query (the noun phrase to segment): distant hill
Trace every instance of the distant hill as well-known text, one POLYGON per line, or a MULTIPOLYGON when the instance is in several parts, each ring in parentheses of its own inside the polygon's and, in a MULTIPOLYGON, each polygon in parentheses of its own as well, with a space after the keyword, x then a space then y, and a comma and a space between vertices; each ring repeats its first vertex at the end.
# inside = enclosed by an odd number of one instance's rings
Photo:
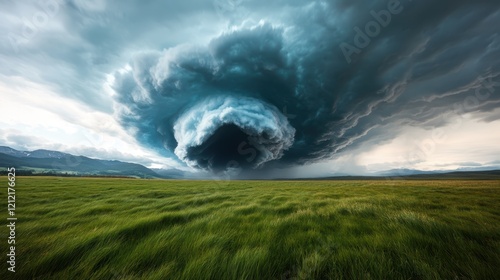
POLYGON ((431 174, 435 174, 446 173, 446 171, 425 171, 413 169, 393 169, 384 171, 375 174, 378 176, 411 176, 416 175, 431 174))
POLYGON ((27 172, 31 172, 35 174, 61 174, 83 176, 129 176, 145 178, 168 178, 167 176, 161 175, 139 164, 130 163, 113 160, 104 160, 94 159, 83 156, 77 156, 61 152, 46 150, 24 151, 20 151, 4 146, 0 146, 0 167, 14 167, 18 170, 27 172))
POLYGON ((186 178, 188 173, 181 170, 175 169, 150 169, 152 170, 159 175, 164 178, 180 179, 184 179, 186 178))
POLYGON ((500 180, 500 170, 489 170, 487 171, 456 171, 443 173, 425 174, 419 174, 407 176, 402 176, 402 177, 418 179, 469 179, 488 180, 492 179, 493 180, 500 180))
MULTIPOLYGON (((335 176, 312 178, 301 178, 295 180, 437 180, 458 179, 485 180, 500 180, 500 170, 478 171, 447 171, 432 172, 424 171, 408 170, 408 172, 398 172, 403 175, 388 175, 366 176, 335 176)), ((398 174, 396 173, 390 172, 387 174, 398 174)))
POLYGON ((19 157, 25 157, 27 156, 27 152, 21 151, 16 150, 9 147, 4 146, 0 146, 0 153, 5 154, 10 156, 19 157))

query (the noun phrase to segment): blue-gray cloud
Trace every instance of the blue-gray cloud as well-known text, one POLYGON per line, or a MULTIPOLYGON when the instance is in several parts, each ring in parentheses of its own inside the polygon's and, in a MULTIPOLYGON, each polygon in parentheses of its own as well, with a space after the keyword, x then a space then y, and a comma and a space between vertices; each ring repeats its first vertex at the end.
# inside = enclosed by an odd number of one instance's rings
MULTIPOLYGON (((332 157, 364 144, 375 145, 392 139, 402 125, 431 128, 443 125, 460 115, 473 112, 483 121, 498 120, 500 69, 500 38, 497 27, 500 23, 500 4, 496 0, 460 1, 401 0, 359 1, 338 0, 334 1, 244 1, 218 0, 212 1, 150 1, 146 3, 130 1, 89 1, 60 1, 59 11, 52 17, 55 27, 49 24, 28 42, 19 41, 17 51, 12 46, 12 36, 5 38, 0 58, 3 65, 12 65, 1 70, 3 75, 22 75, 51 84, 62 94, 80 100, 99 110, 110 111, 113 103, 101 90, 107 74, 113 73, 118 119, 144 145, 192 166, 215 171, 233 168, 277 167, 307 163, 332 157), (131 70, 123 70, 127 63, 131 70)), ((20 4, 10 6, 4 3, 2 11, 32 19, 39 6, 20 4)), ((23 24, 22 20, 0 26, 4 34, 22 35, 23 24)))
MULTIPOLYGON (((160 52, 142 53, 131 63, 132 69, 128 74, 117 74, 116 88, 120 101, 127 109, 122 115, 122 124, 136 129, 138 137, 147 145, 163 150, 166 155, 176 157, 193 166, 216 170, 230 166, 229 162, 237 162, 240 168, 250 157, 254 163, 243 167, 259 167, 265 164, 278 165, 299 164, 331 157, 368 140, 378 142, 391 139, 401 125, 432 127, 445 124, 454 115, 470 112, 487 112, 499 107, 498 91, 492 86, 499 81, 500 38, 496 27, 500 22, 500 8, 496 1, 445 1, 438 4, 431 1, 391 1, 371 1, 295 2, 274 17, 263 10, 260 24, 223 30, 222 35, 216 36, 207 45, 192 47, 180 46, 160 52), (271 149, 251 142, 252 137, 273 143, 271 149), (260 154, 254 159, 255 153, 244 154, 244 148, 253 149, 260 154), (271 150, 276 151, 272 156, 262 156, 271 150), (286 112, 296 116, 287 119, 286 112)), ((255 10, 250 9, 246 16, 255 18, 255 10)))

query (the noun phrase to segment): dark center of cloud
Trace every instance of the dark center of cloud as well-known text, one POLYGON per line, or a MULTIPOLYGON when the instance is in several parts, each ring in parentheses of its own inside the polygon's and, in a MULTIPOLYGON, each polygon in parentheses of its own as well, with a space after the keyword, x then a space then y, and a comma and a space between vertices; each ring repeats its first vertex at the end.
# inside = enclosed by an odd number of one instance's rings
POLYGON ((173 127, 174 135, 177 145, 174 151, 176 156, 191 166, 216 171, 222 171, 229 168, 238 168, 259 167, 267 162, 281 158, 283 154, 293 143, 295 130, 288 122, 284 115, 271 105, 255 98, 241 97, 236 98, 232 96, 223 95, 207 98, 202 100, 179 116, 176 120, 173 127))
POLYGON ((249 143, 247 147, 251 154, 245 155, 241 146, 248 142, 248 135, 237 126, 233 124, 224 125, 219 128, 204 142, 200 145, 195 147, 189 148, 187 152, 187 158, 196 161, 197 165, 202 168, 207 168, 218 172, 233 167, 237 167, 248 168, 252 166, 250 163, 254 157, 260 157, 261 153, 255 147, 249 143))

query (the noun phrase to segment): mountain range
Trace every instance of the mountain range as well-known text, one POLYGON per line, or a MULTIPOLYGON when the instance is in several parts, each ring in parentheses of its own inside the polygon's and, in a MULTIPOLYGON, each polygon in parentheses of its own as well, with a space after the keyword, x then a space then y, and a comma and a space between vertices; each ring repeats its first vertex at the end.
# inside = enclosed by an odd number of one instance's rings
POLYGON ((83 156, 77 156, 66 153, 41 149, 33 151, 21 151, 4 146, 0 146, 0 167, 13 167, 26 173, 41 174, 73 175, 80 176, 121 176, 147 178, 169 178, 165 174, 161 175, 150 169, 142 165, 114 160, 104 160, 94 159, 83 156))
MULTIPOLYGON (((150 169, 140 164, 124 162, 115 160, 102 160, 55 151, 42 149, 31 151, 21 151, 5 146, 0 146, 0 169, 0 174, 5 173, 8 167, 14 167, 23 174, 44 175, 81 176, 113 176, 126 177, 180 179, 204 179, 187 172, 175 169, 150 169)), ((369 176, 351 176, 348 174, 342 175, 338 174, 331 176, 316 178, 301 178, 297 180, 312 179, 316 180, 351 179, 385 179, 389 178, 440 179, 452 178, 471 179, 500 179, 500 170, 492 170, 499 168, 492 166, 486 167, 476 168, 472 170, 432 171, 426 171, 407 169, 394 169, 376 173, 369 176)))

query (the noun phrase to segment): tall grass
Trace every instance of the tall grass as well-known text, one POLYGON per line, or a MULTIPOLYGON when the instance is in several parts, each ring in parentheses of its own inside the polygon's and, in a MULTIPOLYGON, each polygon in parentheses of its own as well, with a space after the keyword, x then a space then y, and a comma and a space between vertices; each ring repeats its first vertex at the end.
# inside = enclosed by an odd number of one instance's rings
MULTIPOLYGON (((230 182, 118 179, 17 177, 17 262, 15 274, 8 272, 5 254, 0 279, 498 279, 500 272, 500 181, 392 181, 390 185, 383 181, 234 181, 230 182)), ((6 190, 0 194, 2 203, 1 218, 6 222, 6 190)), ((7 242, 6 238, 0 242, 2 252, 7 252, 7 242)), ((0 232, 5 237, 6 227, 0 232)))

